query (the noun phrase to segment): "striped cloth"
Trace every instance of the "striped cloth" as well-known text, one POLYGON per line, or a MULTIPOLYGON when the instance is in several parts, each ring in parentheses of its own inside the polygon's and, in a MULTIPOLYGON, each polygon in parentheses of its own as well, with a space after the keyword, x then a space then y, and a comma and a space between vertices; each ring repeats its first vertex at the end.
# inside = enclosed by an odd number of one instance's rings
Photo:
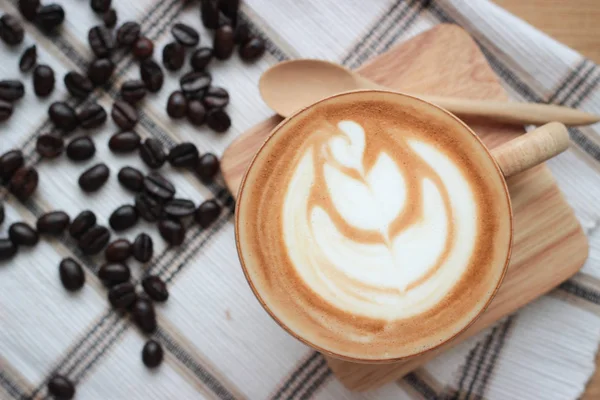
MULTIPOLYGON (((600 330, 600 127, 571 128, 572 149, 548 163, 590 240, 590 256, 581 273, 546 296, 400 380, 371 392, 354 395, 335 380, 323 357, 289 337, 263 311, 246 284, 234 251, 233 200, 221 181, 205 186, 191 175, 163 167, 164 173, 175 182, 179 195, 199 201, 214 197, 224 206, 221 216, 210 229, 189 228, 184 245, 175 249, 167 248, 153 227, 143 222, 123 235, 130 240, 141 231, 150 231, 155 240, 155 257, 147 267, 131 264, 136 281, 144 271, 159 275, 168 283, 171 295, 168 302, 157 306, 159 329, 155 336, 165 347, 165 360, 158 370, 148 370, 142 363, 140 353, 146 339, 126 316, 112 310, 106 300, 106 291, 95 275, 101 258, 83 256, 67 236, 44 240, 34 249, 21 251, 13 261, 0 266, 0 398, 45 398, 47 379, 56 372, 67 376, 76 383, 78 399, 178 399, 207 398, 230 399, 420 399, 576 399, 593 371, 600 330), (61 287, 57 270, 60 259, 70 256, 80 261, 87 271, 86 287, 73 295, 61 287)), ((247 0, 242 7, 242 18, 267 40, 268 51, 261 60, 247 66, 236 56, 226 62, 214 62, 211 68, 215 84, 230 89, 233 126, 224 136, 168 118, 165 112, 166 97, 178 87, 178 74, 169 74, 161 92, 146 99, 136 131, 144 137, 157 137, 168 147, 183 141, 192 141, 204 152, 220 154, 237 135, 272 114, 260 99, 256 83, 262 71, 279 61, 300 56, 330 59, 354 68, 397 43, 441 23, 457 23, 472 34, 514 100, 556 103, 600 113, 600 68, 577 53, 556 42, 486 0, 385 0, 371 1, 247 0)), ((62 99, 78 108, 83 102, 68 96, 61 79, 68 70, 84 71, 92 55, 86 42, 88 28, 101 22, 85 1, 55 0, 65 6, 68 14, 60 36, 49 38, 27 23, 25 43, 16 49, 0 45, 0 77, 26 80, 27 96, 19 102, 12 118, 0 128, 0 153, 19 147, 41 175, 37 194, 23 205, 1 188, 0 196, 7 209, 7 218, 0 229, 3 236, 11 223, 22 219, 32 224, 41 213, 57 208, 73 215, 86 208, 94 211, 103 225, 114 208, 133 201, 114 179, 119 168, 128 164, 146 171, 137 156, 118 157, 108 151, 107 140, 116 130, 111 121, 91 134, 98 150, 93 160, 76 164, 63 157, 52 161, 40 160, 34 150, 36 137, 53 129, 46 115, 49 103, 62 99), (18 72, 18 58, 24 47, 36 42, 40 62, 51 65, 57 73, 57 87, 50 99, 41 100, 32 95, 31 77, 18 72), (104 188, 94 195, 84 195, 77 186, 77 178, 82 171, 100 160, 108 164, 113 174, 104 188)), ((120 21, 138 20, 144 34, 156 42, 155 57, 170 40, 169 27, 177 20, 200 29, 205 44, 212 36, 201 27, 197 2, 179 0, 114 2, 120 21)), ((116 71, 109 86, 93 93, 93 99, 109 109, 123 80, 139 77, 138 67, 128 54, 116 53, 116 71)), ((16 0, 0 0, 1 11, 17 15, 16 0)))

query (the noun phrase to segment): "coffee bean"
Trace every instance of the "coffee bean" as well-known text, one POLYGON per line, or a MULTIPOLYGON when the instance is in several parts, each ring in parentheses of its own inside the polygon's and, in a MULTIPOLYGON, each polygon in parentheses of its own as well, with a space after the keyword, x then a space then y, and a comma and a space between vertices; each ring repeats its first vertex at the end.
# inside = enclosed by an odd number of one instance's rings
POLYGON ((64 102, 55 102, 51 104, 48 110, 49 117, 56 127, 66 132, 71 132, 78 126, 79 122, 75 111, 68 103, 64 102))
POLYGON ((111 6, 111 0, 91 0, 90 5, 93 11, 97 13, 103 13, 109 10, 111 6))
POLYGON ((140 145, 141 138, 138 134, 132 131, 125 131, 123 132, 119 132, 113 135, 110 139, 108 145, 111 151, 115 153, 129 153, 135 151, 140 145))
POLYGON ((56 374, 48 382, 47 386, 48 388, 48 392, 57 399, 64 400, 68 400, 73 398, 75 394, 75 388, 72 382, 67 378, 61 375, 56 374))
POLYGON ((131 254, 131 244, 128 240, 124 239, 119 239, 114 241, 107 246, 105 250, 105 259, 109 262, 121 262, 126 260, 131 254))
POLYGON ((138 214, 134 206, 130 205, 124 205, 117 208, 111 215, 109 219, 109 223, 112 229, 117 232, 125 230, 133 226, 137 223, 138 219, 138 214))
POLYGON ((19 200, 24 201, 28 199, 33 193, 37 187, 39 178, 37 171, 32 167, 21 167, 15 171, 10 180, 9 185, 9 189, 19 200))
POLYGON ((165 214, 170 217, 177 218, 181 218, 186 217, 193 214, 196 208, 194 202, 190 200, 184 199, 173 199, 166 202, 163 208, 165 214))
POLYGON ((91 62, 88 68, 87 73, 88 77, 93 84, 97 86, 106 84, 110 79, 115 67, 113 62, 108 58, 100 58, 91 62))
POLYGON ((103 107, 96 103, 88 103, 81 108, 77 113, 77 118, 79 121, 81 127, 85 129, 91 129, 96 128, 104 124, 107 118, 107 114, 103 107))
POLYGON ((196 164, 195 171, 198 176, 202 181, 206 183, 210 183, 218 172, 220 167, 218 158, 214 154, 206 153, 199 158, 196 164))
POLYGON ((166 45, 163 49, 162 58, 163 64, 167 70, 174 71, 180 70, 184 63, 185 59, 185 51, 184 47, 180 44, 176 42, 173 42, 166 45))
POLYGON ((177 246, 182 244, 185 238, 185 229, 181 222, 177 220, 171 219, 164 219, 158 222, 158 227, 159 231, 164 240, 170 245, 177 246))
POLYGON ((162 143, 158 139, 152 138, 146 138, 140 147, 139 151, 142 159, 147 166, 153 169, 159 168, 164 164, 166 157, 162 143))
POLYGON ((106 57, 110 56, 114 47, 114 43, 111 31, 102 26, 95 26, 89 30, 88 35, 88 41, 91 48, 95 55, 100 58, 106 57))
POLYGON ((4 100, 0 100, 0 122, 8 120, 12 115, 13 111, 13 107, 12 103, 4 100))
POLYGON ((158 220, 161 216, 162 212, 162 203, 158 200, 154 198, 146 193, 139 193, 135 198, 135 206, 137 211, 141 218, 149 222, 154 222, 158 220))
POLYGON ((217 220, 221 212, 221 208, 217 202, 213 200, 208 200, 201 203, 194 215, 194 218, 199 225, 203 228, 208 228, 213 222, 217 220))
POLYGON ((154 45, 152 41, 148 38, 144 36, 140 36, 133 45, 131 50, 134 57, 140 60, 145 60, 151 57, 154 49, 154 45))
POLYGON ((66 154, 68 158, 74 161, 84 161, 89 159, 93 157, 95 153, 95 147, 94 143, 90 137, 84 136, 73 139, 67 146, 66 150, 66 154))
POLYGON ((126 282, 131 278, 131 273, 130 269, 126 264, 120 263, 109 263, 101 266, 98 272, 98 276, 103 282, 107 286, 112 287, 112 286, 126 282))
POLYGON ((109 168, 104 163, 100 163, 93 166, 81 174, 78 181, 79 185, 83 191, 88 192, 94 192, 98 190, 108 179, 110 172, 109 168))
POLYGON ((124 130, 128 130, 132 128, 137 124, 138 120, 138 113, 136 109, 130 104, 124 101, 118 100, 114 103, 111 113, 111 117, 118 127, 124 130))
POLYGON ((200 37, 198 33, 195 29, 188 25, 181 23, 177 23, 171 28, 171 32, 177 42, 184 46, 191 47, 195 47, 200 42, 200 37))
POLYGON ((70 217, 65 212, 61 211, 52 211, 44 214, 38 218, 36 226, 37 227, 37 231, 41 234, 60 235, 66 230, 69 225, 70 221, 70 217))
POLYGON ((213 130, 220 133, 224 132, 230 128, 231 122, 230 118, 224 110, 220 109, 212 109, 207 112, 206 117, 206 122, 209 127, 213 130))
POLYGON ((206 109, 220 108, 224 108, 229 102, 229 94, 224 88, 211 86, 207 90, 202 100, 204 105, 206 109))
POLYGON ((18 6, 19 10, 22 16, 29 21, 34 21, 36 17, 38 8, 40 7, 40 0, 18 0, 18 6))
POLYGON ((96 216, 92 211, 88 210, 84 210, 76 216, 69 227, 69 233, 71 237, 78 240, 93 227, 95 226, 96 222, 96 216))
POLYGON ((230 25, 223 25, 216 30, 214 38, 213 47, 214 56, 218 59, 223 60, 228 59, 231 55, 233 51, 235 43, 234 42, 234 31, 230 25))
POLYGON ((174 119, 178 119, 184 117, 187 113, 187 99, 181 91, 175 91, 169 96, 166 109, 169 116, 174 119))
POLYGON ((0 177, 2 181, 6 182, 10 180, 16 170, 17 170, 24 165, 24 158, 21 150, 10 150, 2 155, 0 158, 0 177))
POLYGON ((142 281, 142 286, 147 295, 153 300, 159 302, 163 302, 167 300, 169 295, 166 285, 158 276, 146 276, 142 281))
POLYGON ((21 72, 27 72, 31 70, 36 65, 37 59, 37 53, 36 46, 32 45, 25 50, 21 56, 19 63, 19 68, 21 72))
POLYGON ((50 158, 54 158, 59 156, 62 152, 64 148, 64 140, 59 136, 52 134, 43 134, 38 137, 36 144, 36 150, 41 157, 50 158))
POLYGON ((141 172, 135 168, 126 166, 121 169, 118 174, 118 179, 122 186, 132 191, 137 192, 141 191, 143 188, 143 176, 141 172))
POLYGON ((137 22, 129 21, 121 25, 117 31, 116 36, 118 44, 122 46, 128 47, 134 44, 138 38, 140 34, 140 26, 137 22))
POLYGON ((190 58, 190 64, 192 68, 196 71, 204 71, 207 65, 209 64, 213 57, 213 52, 211 48, 203 47, 204 48, 199 48, 195 50, 192 54, 190 58))
POLYGON ((159 343, 154 340, 148 340, 144 346, 142 352, 142 359, 144 364, 149 368, 153 368, 158 367, 161 363, 163 359, 163 351, 162 347, 159 343))
POLYGON ((244 23, 240 24, 238 24, 235 30, 234 39, 235 44, 243 45, 249 41, 252 37, 252 34, 250 29, 248 25, 244 23))
POLYGON ((63 23, 65 17, 65 13, 61 5, 55 4, 49 4, 47 5, 43 5, 37 9, 37 14, 35 20, 36 24, 43 30, 47 32, 53 31, 63 23))
POLYGON ((32 246, 38 243, 39 239, 39 236, 36 230, 29 225, 23 222, 12 223, 9 228, 8 233, 10 239, 15 245, 20 246, 32 246))
POLYGON ((144 82, 140 80, 130 80, 123 83, 121 87, 120 94, 123 99, 124 100, 131 104, 134 104, 143 99, 146 95, 147 91, 146 86, 144 82))
POLYGON ((140 67, 140 75, 142 80, 145 84, 147 89, 151 92, 154 93, 158 92, 162 87, 164 80, 164 74, 162 70, 158 64, 152 59, 148 59, 141 62, 140 67))
POLYGON ((203 72, 193 71, 183 75, 180 79, 180 87, 184 94, 188 97, 198 98, 202 97, 210 85, 212 80, 211 76, 207 73, 203 72))
POLYGON ((117 309, 126 309, 133 305, 137 297, 134 285, 129 282, 124 282, 114 286, 109 290, 108 297, 111 306, 117 309))
POLYGON ((79 240, 78 245, 80 249, 84 254, 89 255, 93 255, 99 253, 106 245, 110 239, 110 232, 105 226, 94 225, 93 227, 89 228, 86 232, 82 234, 79 240))
POLYGON ((237 16, 240 0, 219 0, 219 7, 223 14, 228 17, 232 21, 234 26, 235 26, 237 20, 237 16))
POLYGON ((93 90, 93 85, 90 79, 81 74, 77 72, 71 71, 66 74, 64 78, 64 83, 66 87, 70 94, 76 97, 81 99, 85 99, 93 90))
POLYGON ((0 202, 0 225, 4 222, 5 216, 5 211, 4 204, 0 202))
POLYGON ((55 85, 55 81, 54 72, 50 66, 46 65, 37 65, 34 70, 33 75, 33 80, 34 90, 35 94, 39 97, 45 97, 49 95, 53 90, 55 85))
POLYGON ((170 164, 174 167, 188 167, 190 168, 195 166, 198 160, 199 154, 197 147, 193 143, 189 142, 185 142, 177 145, 171 149, 167 158, 170 164))
POLYGON ((164 201, 169 200, 173 197, 176 191, 172 183, 158 173, 154 172, 146 176, 143 181, 144 189, 146 192, 160 201, 164 201))
POLYGON ((240 46, 238 50, 240 57, 245 61, 253 61, 259 58, 264 54, 265 50, 265 44, 264 40, 258 37, 253 37, 246 43, 240 46))
POLYGON ((17 80, 0 80, 0 99, 12 102, 20 99, 25 95, 25 90, 22 82, 17 80))
POLYGON ((203 124, 205 120, 206 112, 205 108, 201 100, 197 99, 192 99, 188 101, 187 117, 189 122, 196 126, 199 126, 203 124))
POLYGON ((144 233, 140 233, 135 239, 132 245, 132 254, 135 259, 141 263, 145 263, 151 260, 153 253, 153 242, 151 237, 144 233))
POLYGON ((117 22, 117 14, 115 9, 111 8, 103 14, 102 18, 103 18, 104 25, 108 28, 114 28, 117 22))
POLYGON ((80 264, 71 258, 64 258, 59 265, 59 273, 61 281, 65 289, 71 291, 75 291, 80 289, 84 285, 85 281, 85 275, 83 270, 80 264))
POLYGON ((24 35, 24 31, 23 27, 20 22, 17 18, 9 14, 5 14, 0 17, 0 37, 6 44, 11 45, 15 45, 19 44, 23 41, 24 35))
POLYGON ((203 24, 206 28, 211 29, 217 29, 219 25, 219 11, 218 0, 202 0, 201 5, 201 16, 203 24))
POLYGON ((16 255, 18 249, 16 245, 9 239, 5 238, 0 238, 0 261, 4 261, 10 259, 16 255))
POLYGON ((134 320, 137 325, 143 332, 148 333, 152 333, 156 330, 157 326, 155 313, 154 308, 152 302, 148 299, 144 297, 138 297, 132 308, 132 313, 134 320))

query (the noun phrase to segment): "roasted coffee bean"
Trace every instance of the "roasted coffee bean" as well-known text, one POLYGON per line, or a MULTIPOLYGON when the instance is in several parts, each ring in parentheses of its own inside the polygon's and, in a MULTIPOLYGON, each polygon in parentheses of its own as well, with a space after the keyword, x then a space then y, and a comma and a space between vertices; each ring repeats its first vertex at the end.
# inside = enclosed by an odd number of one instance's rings
POLYGON ((161 201, 170 200, 174 195, 176 190, 172 183, 158 173, 152 172, 145 177, 143 183, 144 189, 147 193, 161 201))
POLYGON ((229 94, 224 88, 211 86, 207 90, 202 100, 204 105, 206 109, 218 108, 222 108, 226 106, 229 102, 229 94))
POLYGON ((163 207, 163 211, 167 216, 175 218, 182 218, 193 214, 196 208, 194 202, 190 200, 184 199, 173 199, 166 202, 163 207))
POLYGON ((68 400, 73 398, 75 394, 75 388, 72 382, 67 378, 61 375, 55 375, 49 380, 47 385, 48 391, 55 399, 60 400, 68 400))
POLYGON ((204 72, 193 71, 188 73, 184 75, 180 78, 180 87, 184 94, 188 97, 199 98, 203 96, 205 92, 211 84, 212 79, 210 75, 204 72))
POLYGON ((35 20, 36 24, 43 30, 47 32, 51 32, 61 25, 64 21, 65 15, 64 9, 60 5, 56 4, 49 4, 47 5, 43 5, 37 9, 37 14, 35 20))
POLYGON ((236 26, 234 37, 234 42, 239 45, 243 45, 249 41, 252 37, 252 34, 250 29, 248 25, 244 23, 241 23, 236 26))
POLYGON ((96 216, 92 211, 88 210, 84 210, 75 217, 69 227, 69 233, 71 237, 78 240, 96 224, 96 216))
POLYGON ((265 50, 265 44, 264 40, 258 37, 253 37, 247 42, 239 47, 238 51, 241 58, 245 61, 253 61, 259 58, 264 54, 265 50))
POLYGON ((153 253, 153 242, 151 237, 144 233, 140 233, 135 239, 132 245, 132 254, 135 259, 140 262, 145 263, 151 260, 153 253))
POLYGON ((164 74, 162 70, 158 64, 152 59, 148 59, 141 62, 140 67, 140 75, 143 82, 145 83, 146 87, 150 92, 155 93, 161 89, 164 82, 164 74))
POLYGON ((138 170, 132 167, 125 166, 121 169, 118 174, 118 179, 122 186, 132 191, 137 192, 141 191, 143 188, 143 174, 138 170))
POLYGON ((18 249, 16 245, 9 239, 5 238, 0 238, 0 261, 4 261, 10 259, 16 255, 18 249))
POLYGON ((137 297, 134 285, 129 282, 124 282, 114 286, 109 290, 108 297, 111 306, 117 309, 126 309, 133 305, 137 297))
MULTIPOLYGON (((94 225, 93 227, 89 228, 86 232, 82 234, 79 240, 78 245, 82 252, 87 255, 93 255, 99 253, 106 245, 110 239, 110 232, 105 226, 94 225)), ((125 279, 128 280, 129 278, 125 279)))
POLYGON ((198 176, 203 182, 207 183, 211 182, 219 170, 219 160, 215 155, 210 153, 206 153, 199 158, 196 164, 195 171, 198 176))
POLYGON ((17 170, 24 165, 24 158, 21 150, 10 150, 2 155, 0 158, 0 179, 5 182, 8 182, 17 170))
POLYGON ((0 80, 0 99, 12 102, 20 99, 25 95, 25 90, 22 82, 17 80, 0 80))
POLYGON ((141 139, 139 135, 132 131, 125 131, 123 132, 119 132, 113 135, 110 139, 108 145, 111 151, 115 153, 129 153, 134 151, 139 148, 141 139))
POLYGON ((88 68, 87 73, 88 77, 93 84, 97 86, 106 84, 110 79, 115 67, 113 62, 108 58, 100 58, 91 62, 88 68))
POLYGON ((111 116, 116 125, 120 127, 121 129, 126 130, 132 129, 138 122, 138 113, 136 109, 130 104, 124 101, 118 100, 112 106, 111 116))
POLYGON ((65 212, 61 211, 52 211, 44 214, 38 218, 36 226, 37 227, 37 231, 41 234, 60 235, 66 230, 69 225, 70 221, 70 217, 65 212))
POLYGON ((162 143, 158 139, 152 138, 146 138, 140 147, 139 150, 141 158, 147 166, 153 169, 160 168, 164 163, 166 159, 166 155, 162 143))
POLYGON ((91 48, 95 55, 100 58, 108 57, 112 52, 114 48, 114 43, 111 31, 102 26, 95 26, 89 30, 88 35, 88 41, 91 48))
POLYGON ((161 363, 163 359, 163 350, 161 345, 157 341, 153 340, 148 340, 144 346, 142 352, 142 359, 144 364, 149 368, 153 368, 158 367, 161 363))
POLYGON ((147 295, 153 300, 159 302, 163 302, 167 300, 169 295, 166 285, 158 276, 146 276, 142 281, 142 286, 147 295))
POLYGON ((199 126, 205 122, 206 110, 201 100, 197 99, 192 99, 188 101, 187 117, 188 121, 194 125, 199 126))
POLYGON ((122 24, 117 31, 116 35, 117 41, 120 46, 128 47, 133 45, 139 37, 141 31, 140 26, 137 22, 129 21, 122 24))
POLYGON ((19 200, 24 201, 28 199, 33 193, 37 187, 39 178, 37 171, 32 167, 21 167, 15 171, 10 180, 9 185, 9 189, 19 200))
POLYGON ((137 223, 138 219, 138 215, 137 211, 135 207, 131 205, 124 205, 117 208, 111 215, 109 219, 109 223, 112 229, 117 232, 125 230, 133 226, 137 223))
POLYGON ((67 146, 66 150, 66 154, 68 158, 74 161, 82 161, 87 160, 93 157, 95 153, 95 147, 94 143, 90 137, 84 136, 73 139, 67 146))
POLYGON ((77 72, 71 71, 66 74, 64 78, 64 83, 66 87, 70 94, 76 97, 81 99, 85 99, 93 90, 93 85, 90 79, 81 74, 77 72))
POLYGON ((10 239, 15 245, 20 246, 32 246, 38 243, 39 239, 39 236, 36 230, 29 225, 23 222, 12 223, 9 228, 8 233, 10 239))
POLYGON ((184 46, 191 47, 195 47, 200 42, 200 37, 198 33, 195 29, 188 25, 181 23, 175 23, 171 29, 171 32, 177 42, 184 46))
POLYGON ((83 270, 80 264, 71 258, 64 258, 59 265, 59 272, 60 278, 62 283, 65 288, 70 291, 75 291, 80 289, 84 285, 85 281, 85 275, 83 270))
POLYGON ((104 163, 100 163, 93 166, 87 170, 82 173, 78 181, 79 185, 83 191, 88 192, 93 192, 98 190, 108 180, 110 172, 109 168, 104 163))
POLYGON ((41 157, 48 158, 54 158, 59 156, 62 152, 64 148, 64 141, 62 137, 52 134, 43 134, 38 137, 36 144, 36 150, 41 157))
POLYGON ((181 222, 177 220, 171 219, 164 219, 158 222, 158 227, 159 231, 164 240, 170 245, 175 246, 181 245, 185 238, 185 228, 181 222))
POLYGON ((111 0, 91 0, 90 5, 93 11, 97 13, 103 13, 109 10, 111 6, 111 0))
POLYGON ((146 86, 144 82, 140 80, 130 80, 123 83, 121 87, 120 94, 123 99, 130 104, 134 104, 138 102, 143 99, 146 95, 147 91, 146 86))
POLYGON ((12 115, 13 111, 13 107, 12 103, 5 100, 0 100, 0 122, 8 120, 12 115))
POLYGON ((33 69, 36 64, 37 60, 37 53, 36 46, 32 45, 25 50, 21 56, 19 63, 19 68, 21 72, 27 72, 33 69))
POLYGON ((234 31, 230 25, 223 25, 218 28, 215 33, 213 45, 213 49, 214 55, 217 59, 223 60, 228 59, 231 55, 234 49, 234 31))
POLYGON ((107 118, 107 114, 103 107, 96 103, 88 103, 81 108, 77 113, 77 117, 79 121, 81 127, 85 129, 91 129, 96 128, 104 124, 107 118))
POLYGON ((22 25, 19 20, 15 17, 9 14, 5 14, 0 17, 0 37, 6 44, 11 45, 15 45, 19 44, 23 41, 24 35, 24 30, 22 25))
POLYGON ((103 14, 102 18, 103 18, 104 25, 108 28, 113 28, 116 26, 117 20, 117 14, 115 9, 111 8, 103 14))
POLYGON ((79 122, 75 111, 68 103, 64 102, 55 102, 51 104, 48 110, 49 117, 56 127, 66 132, 70 132, 74 130, 78 126, 79 122))
POLYGON ((169 116, 174 119, 178 119, 186 116, 187 112, 187 99, 181 91, 175 91, 169 96, 166 109, 169 116))
POLYGON ((105 259, 109 262, 118 262, 125 261, 131 254, 131 244, 128 240, 124 239, 119 239, 112 242, 106 247, 105 252, 105 259))
POLYGON ((37 65, 34 70, 33 75, 33 80, 34 90, 35 94, 39 97, 45 97, 49 95, 53 90, 55 85, 55 81, 54 72, 52 68, 47 65, 37 65))
POLYGON ((154 198, 146 193, 139 193, 135 198, 135 206, 138 213, 140 217, 149 222, 155 222, 161 217, 162 213, 162 203, 158 200, 154 198))
POLYGON ((34 21, 36 17, 38 8, 40 7, 40 0, 18 0, 18 6, 19 10, 22 16, 29 21, 34 21))
POLYGON ((126 264, 120 263, 109 263, 101 266, 98 272, 98 276, 103 282, 107 286, 112 287, 112 286, 126 282, 131 278, 131 273, 130 269, 126 264))
POLYGON ((189 142, 185 142, 177 145, 171 149, 167 157, 170 164, 174 167, 194 167, 198 161, 199 153, 197 147, 193 143, 189 142))
POLYGON ((154 308, 152 302, 148 299, 144 297, 138 297, 133 306, 131 311, 135 322, 142 331, 146 333, 152 333, 156 330, 157 326, 155 313, 154 308))
POLYGON ((209 227, 213 222, 217 220, 221 212, 221 208, 217 202, 213 200, 208 200, 201 203, 194 215, 194 218, 199 225, 203 228, 209 227))
POLYGON ((240 0, 219 0, 219 7, 222 13, 232 21, 233 26, 236 26, 238 10, 239 6, 240 0))
POLYGON ((202 0, 201 5, 201 16, 203 24, 206 28, 211 29, 217 29, 219 25, 219 9, 218 0, 202 0))
POLYGON ((151 57, 154 49, 154 45, 152 41, 148 38, 144 36, 140 36, 133 45, 131 50, 134 57, 140 60, 145 60, 151 57))
POLYGON ((0 202, 0 225, 4 222, 5 216, 5 211, 4 204, 0 202))
POLYGON ((213 57, 213 53, 212 49, 207 47, 202 47, 204 48, 199 48, 195 50, 192 54, 190 58, 190 64, 192 68, 196 71, 204 71, 212 59, 213 57))
POLYGON ((163 64, 167 70, 174 71, 180 70, 184 63, 185 59, 185 51, 184 47, 180 44, 176 42, 173 42, 168 44, 163 48, 162 57, 163 64))
POLYGON ((224 110, 220 109, 212 109, 207 112, 206 117, 206 122, 209 127, 213 130, 220 133, 224 132, 230 128, 231 122, 230 118, 224 110))

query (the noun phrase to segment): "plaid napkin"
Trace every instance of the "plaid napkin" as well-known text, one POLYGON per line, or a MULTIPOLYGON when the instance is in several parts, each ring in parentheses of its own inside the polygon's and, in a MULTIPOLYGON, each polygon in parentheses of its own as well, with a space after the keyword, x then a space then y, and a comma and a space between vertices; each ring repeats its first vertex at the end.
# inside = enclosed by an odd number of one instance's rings
MULTIPOLYGON (((76 383, 78 399, 185 399, 198 398, 241 399, 402 399, 406 398, 503 399, 577 399, 594 369, 594 358, 600 332, 600 127, 571 128, 572 148, 548 163, 590 240, 590 256, 582 272, 558 289, 397 382, 368 393, 352 394, 334 379, 322 356, 289 337, 267 316, 253 296, 243 276, 234 248, 233 201, 222 182, 204 186, 193 175, 163 167, 165 174, 175 182, 179 195, 199 201, 214 197, 224 206, 221 216, 209 230, 191 227, 181 248, 168 248, 149 224, 143 223, 121 235, 131 240, 141 231, 150 231, 155 240, 155 257, 146 269, 169 283, 170 301, 157 306, 159 329, 155 336, 165 349, 165 360, 158 370, 148 370, 141 361, 141 349, 146 339, 127 317, 109 308, 105 291, 95 274, 102 259, 82 255, 68 237, 44 238, 33 250, 22 250, 14 260, 0 265, 0 398, 46 398, 46 382, 53 373, 65 374, 76 383), (87 284, 78 294, 67 293, 58 279, 58 264, 63 257, 73 257, 85 265, 87 284)), ((600 67, 485 0, 385 0, 371 1, 247 0, 242 7, 242 18, 267 40, 268 51, 261 60, 247 66, 236 55, 228 62, 213 62, 210 68, 215 84, 230 89, 232 127, 224 136, 166 117, 166 97, 177 88, 180 73, 168 74, 163 90, 145 100, 136 131, 143 137, 157 137, 168 147, 183 141, 192 141, 204 152, 220 154, 237 135, 272 114, 260 98, 256 84, 263 70, 279 61, 300 56, 330 59, 354 68, 397 43, 443 22, 457 24, 471 32, 514 100, 556 103, 600 113, 600 67)), ((86 1, 53 0, 63 5, 68 13, 60 36, 49 38, 27 23, 25 43, 14 50, 0 43, 0 77, 25 80, 27 95, 19 102, 11 119, 0 128, 0 153, 20 147, 39 171, 40 182, 36 195, 23 205, 1 188, 0 197, 7 209, 7 219, 0 228, 3 237, 10 223, 21 220, 31 223, 43 212, 60 208, 73 216, 86 208, 94 211, 103 225, 116 206, 132 202, 131 196, 120 187, 114 175, 126 164, 147 171, 137 156, 116 156, 107 149, 107 139, 118 129, 110 122, 91 134, 98 150, 93 160, 80 164, 63 157, 53 161, 39 160, 34 150, 36 137, 53 129, 46 112, 51 101, 66 100, 78 108, 82 102, 68 96, 61 79, 68 70, 84 71, 92 56, 86 41, 88 28, 101 23, 86 1), (20 53, 33 42, 38 44, 39 62, 53 66, 58 82, 50 100, 34 97, 29 74, 20 74, 17 66, 20 53), (112 172, 106 187, 92 195, 84 195, 77 185, 78 174, 100 160, 108 164, 112 172)), ((159 58, 163 46, 172 40, 169 27, 178 20, 200 29, 203 42, 210 44, 212 35, 201 27, 197 2, 177 0, 114 1, 120 21, 133 20, 141 22, 143 34, 155 41, 155 58, 159 58)), ((120 56, 109 90, 97 90, 92 97, 109 110, 122 81, 140 76, 137 64, 128 56, 120 56)), ((0 0, 1 11, 17 15, 17 0, 0 0)), ((130 263, 136 279, 142 274, 142 266, 130 263)))

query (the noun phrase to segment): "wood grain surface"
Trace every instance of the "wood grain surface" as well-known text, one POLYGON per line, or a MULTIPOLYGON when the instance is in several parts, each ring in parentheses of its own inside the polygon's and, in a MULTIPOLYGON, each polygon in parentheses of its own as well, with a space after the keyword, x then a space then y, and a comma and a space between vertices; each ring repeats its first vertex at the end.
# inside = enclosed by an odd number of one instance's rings
MULTIPOLYGON (((543 164, 508 180, 514 216, 514 244, 510 266, 501 288, 487 311, 465 332, 449 344, 437 350, 401 363, 382 365, 357 364, 328 358, 329 364, 338 379, 351 390, 367 390, 397 379, 435 357, 439 353, 476 333, 546 292, 577 272, 587 257, 587 240, 573 213, 558 189, 549 171, 543 164)), ((360 68, 359 73, 380 84, 402 91, 480 99, 507 100, 507 96, 476 44, 466 32, 454 25, 440 25, 382 54, 360 68)), ((255 152, 281 118, 274 116, 251 129, 235 141, 224 153, 221 164, 223 175, 232 193, 236 193, 243 174, 255 152)), ((498 124, 492 125, 483 121, 465 120, 467 124, 479 135, 487 146, 492 148, 523 133, 522 128, 498 124)))

